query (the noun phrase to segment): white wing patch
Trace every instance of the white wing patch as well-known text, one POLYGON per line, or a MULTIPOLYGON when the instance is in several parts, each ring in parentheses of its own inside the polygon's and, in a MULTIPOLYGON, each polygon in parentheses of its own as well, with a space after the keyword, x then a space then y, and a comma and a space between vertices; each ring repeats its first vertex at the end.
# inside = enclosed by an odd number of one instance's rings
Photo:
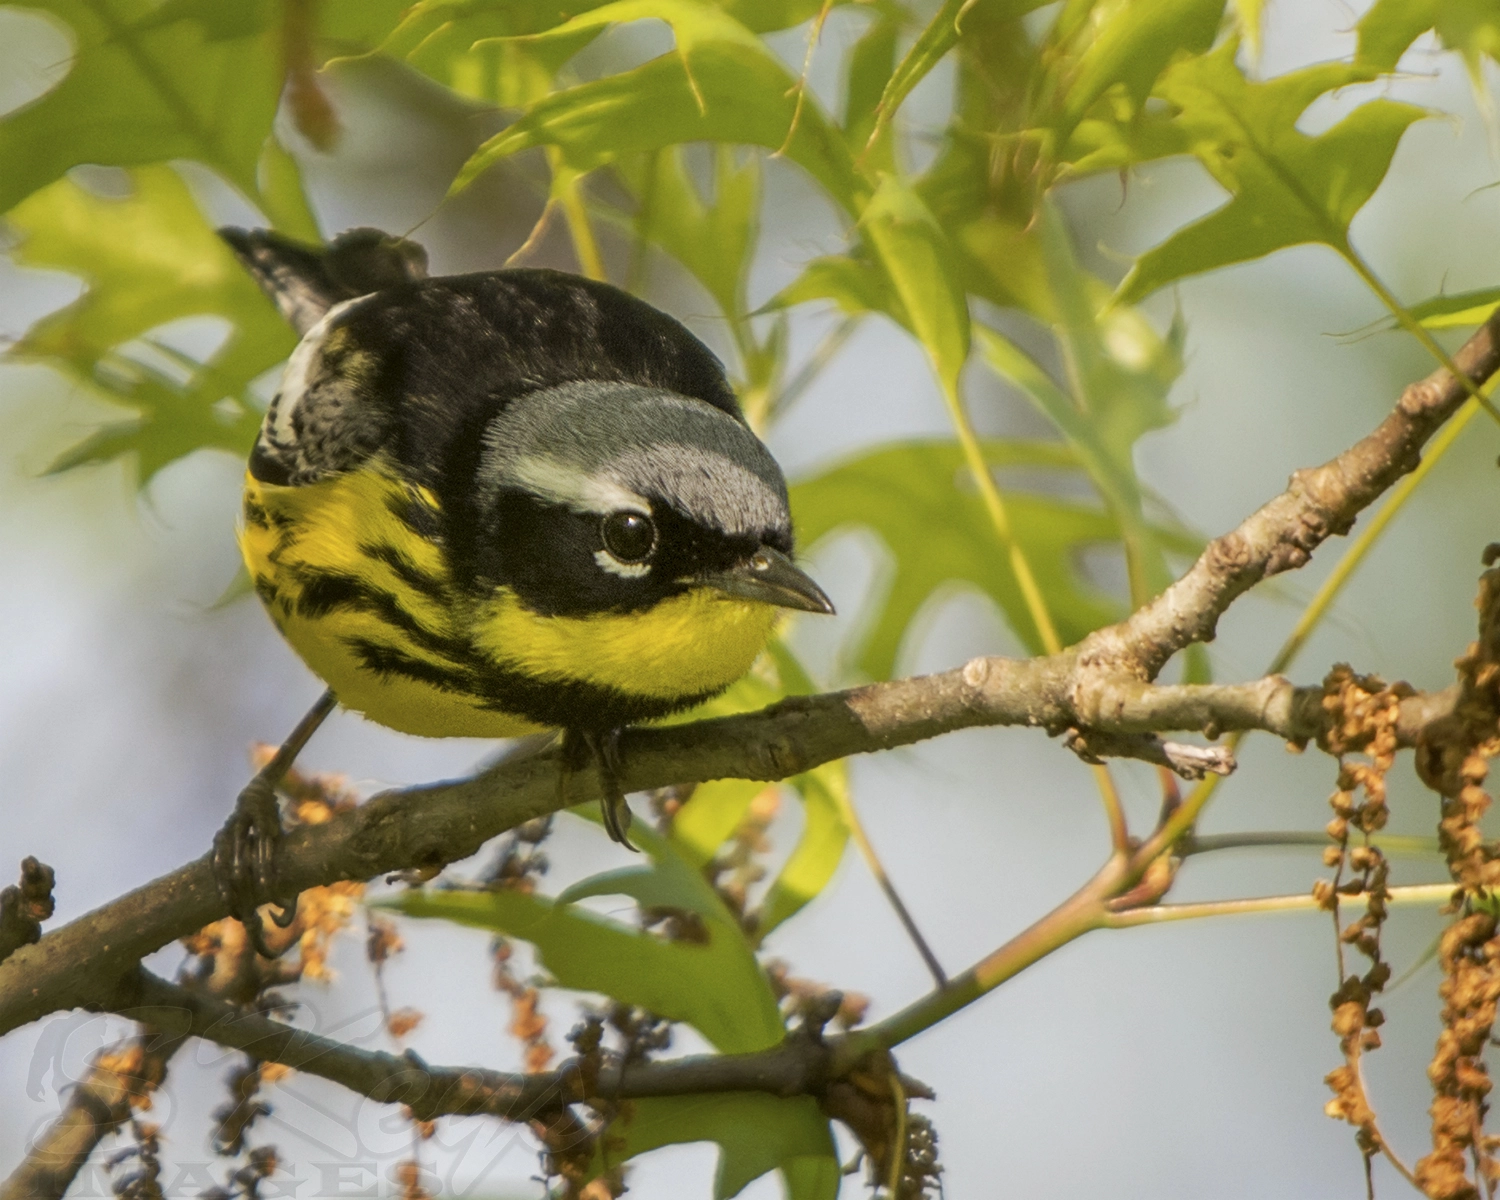
POLYGON ((299 403, 306 394, 327 337, 334 322, 344 313, 368 297, 362 296, 335 304, 309 329, 292 353, 283 376, 281 388, 267 413, 262 435, 275 447, 291 447, 297 442, 293 416, 299 403))

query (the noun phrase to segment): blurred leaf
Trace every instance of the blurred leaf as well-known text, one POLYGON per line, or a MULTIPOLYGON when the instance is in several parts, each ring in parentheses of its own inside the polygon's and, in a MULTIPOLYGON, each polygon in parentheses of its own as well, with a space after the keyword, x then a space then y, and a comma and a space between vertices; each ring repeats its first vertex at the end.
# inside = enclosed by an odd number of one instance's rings
MULTIPOLYGON (((1486 288, 1466 292, 1436 296, 1408 308, 1409 313, 1427 328, 1444 328, 1474 326, 1488 320, 1500 303, 1500 288, 1486 288)), ((1397 327, 1393 319, 1390 327, 1397 327)))
MULTIPOLYGON (((1007 555, 996 553, 990 518, 968 477, 960 447, 951 441, 898 443, 857 456, 791 488, 794 517, 805 546, 838 530, 867 527, 876 533, 895 559, 886 594, 880 598, 874 624, 857 649, 857 665, 872 678, 889 678, 904 636, 919 610, 946 584, 968 583, 993 599, 1031 653, 1042 652, 1007 555)), ((1099 509, 1047 495, 1003 489, 1019 540, 1066 644, 1121 615, 1122 606, 1088 583, 1079 572, 1078 553, 1086 547, 1119 543, 1118 522, 1099 509)), ((984 444, 986 459, 995 466, 1057 469, 1078 479, 1078 458, 1069 450, 1056 444, 991 441, 984 444)), ((1174 530, 1157 531, 1170 551, 1196 553, 1194 542, 1174 530)))
POLYGON ((534 103, 514 124, 485 143, 464 166, 453 188, 459 191, 491 164, 522 150, 541 145, 558 145, 569 165, 582 174, 627 155, 695 141, 753 144, 774 149, 785 145, 785 156, 804 167, 842 207, 855 211, 862 188, 845 143, 810 96, 803 103, 794 134, 787 136, 797 105, 793 77, 759 37, 720 10, 700 0, 618 0, 524 41, 532 47, 615 23, 656 18, 672 25, 677 48, 632 70, 556 92, 534 103))
POLYGON ((1426 115, 1420 108, 1383 99, 1368 101, 1325 133, 1310 137, 1295 126, 1311 102, 1331 89, 1369 77, 1369 70, 1337 62, 1297 70, 1260 85, 1247 80, 1234 62, 1238 41, 1231 39, 1210 54, 1175 65, 1163 77, 1156 92, 1177 108, 1176 120, 1189 138, 1192 151, 1232 197, 1228 203, 1141 256, 1120 287, 1121 299, 1132 303, 1176 279, 1259 257, 1285 247, 1309 242, 1326 244, 1349 258, 1348 229, 1352 218, 1376 190, 1408 125, 1426 115))
POLYGON ((788 1200, 833 1200, 838 1194, 841 1172, 828 1120, 812 1097, 781 1098, 758 1092, 645 1099, 630 1102, 625 1113, 611 1125, 608 1141, 623 1139, 623 1150, 609 1154, 609 1166, 663 1146, 707 1141, 717 1143, 720 1149, 713 1190, 714 1200, 728 1200, 766 1172, 781 1169, 788 1200))
POLYGON ((1138 0, 1103 9, 1100 20, 1089 22, 1089 43, 1078 59, 1064 93, 1060 130, 1064 142, 1069 132, 1107 90, 1122 84, 1135 110, 1139 110, 1165 67, 1182 54, 1200 54, 1211 46, 1221 21, 1225 0, 1138 0))
POLYGON ((889 279, 878 267, 860 258, 839 255, 816 258, 807 264, 798 278, 767 302, 762 311, 778 310, 817 300, 831 300, 844 312, 852 314, 879 312, 895 315, 899 323, 906 324, 906 317, 898 296, 892 291, 889 279))
POLYGON ((1259 61, 1262 44, 1262 25, 1264 20, 1266 0, 1231 0, 1239 29, 1252 61, 1259 61))
POLYGON ((733 148, 720 143, 714 147, 713 196, 705 202, 688 171, 681 146, 669 146, 651 156, 620 162, 619 169, 639 204, 638 231, 677 260, 696 277, 730 320, 745 314, 745 285, 757 238, 761 188, 759 159, 751 156, 736 165, 733 148))
POLYGON ((578 14, 598 6, 597 0, 419 0, 381 46, 382 52, 400 59, 459 94, 504 108, 522 108, 551 92, 555 74, 563 64, 597 37, 600 30, 585 30, 570 38, 554 38, 542 43, 519 42, 510 39, 545 31, 578 14))
POLYGON ((130 171, 132 193, 122 198, 102 197, 63 179, 20 204, 7 219, 22 237, 11 257, 22 266, 65 270, 84 277, 87 288, 76 302, 35 322, 9 354, 45 360, 118 403, 138 410, 133 419, 106 427, 63 453, 53 470, 137 453, 142 484, 171 461, 205 445, 246 452, 260 421, 248 384, 286 357, 297 339, 204 219, 182 178, 166 166, 153 166, 130 171), (165 365, 125 358, 117 348, 172 321, 199 315, 222 317, 233 325, 227 339, 203 365, 162 350, 154 357, 165 365))
POLYGON ((861 233, 891 283, 889 293, 901 301, 890 314, 907 325, 928 352, 945 394, 956 397, 959 377, 971 347, 967 296, 957 281, 952 252, 940 227, 918 195, 895 175, 886 175, 860 217, 861 233))
POLYGON ((697 786, 689 799, 672 819, 671 836, 674 843, 688 860, 700 866, 709 862, 742 822, 754 798, 769 785, 761 781, 738 780, 718 780, 697 786))
MULTIPOLYGON (((944 0, 942 6, 921 33, 890 76, 877 105, 877 118, 881 125, 888 123, 907 97, 959 41, 964 20, 978 0, 944 0)), ((990 0, 988 16, 995 19, 1015 18, 1044 6, 1047 0, 990 0)))
POLYGON ((1357 23, 1358 45, 1355 62, 1382 72, 1394 71, 1406 50, 1424 31, 1435 29, 1444 47, 1463 55, 1477 89, 1484 87, 1481 72, 1483 57, 1500 60, 1500 7, 1492 0, 1377 0, 1357 23))
POLYGON ((779 1043, 785 1032, 773 993, 739 926, 693 864, 664 839, 637 822, 630 836, 651 859, 651 865, 610 872, 580 882, 555 899, 511 891, 410 891, 379 905, 416 917, 432 917, 493 930, 533 943, 544 966, 563 987, 607 995, 623 1003, 641 1006, 662 1017, 691 1024, 722 1053, 753 1052, 779 1043), (577 907, 571 901, 589 896, 629 895, 645 906, 667 905, 691 911, 701 916, 708 942, 672 941, 577 907))
MULTIPOLYGON (((284 77, 281 8, 271 0, 168 0, 28 0, 23 7, 46 15, 65 29, 74 44, 69 70, 59 84, 34 102, 0 118, 0 212, 81 164, 132 166, 183 158, 203 162, 223 174, 251 199, 258 197, 257 166, 281 97, 284 77)), ((361 53, 383 38, 403 6, 396 0, 326 0, 316 8, 317 45, 304 48, 314 67, 330 52, 361 53)))
POLYGON ((788 781, 799 792, 804 814, 804 828, 798 843, 769 888, 759 908, 755 934, 760 940, 799 911, 828 885, 841 861, 851 833, 844 814, 848 788, 847 763, 843 760, 837 760, 788 781))
MULTIPOLYGON (((814 19, 822 9, 822 0, 718 0, 717 6, 754 33, 766 33, 789 28, 814 19)), ((834 0, 834 6, 838 7, 855 0, 834 0)))
MULTIPOLYGON (((895 12, 883 12, 875 19, 850 52, 846 70, 842 124, 850 148, 857 155, 866 152, 866 146, 875 129, 881 98, 896 66, 896 45, 901 22, 895 12)), ((888 135, 867 153, 865 161, 871 169, 894 170, 893 145, 888 135)))
POLYGON ((1060 387, 1022 350, 990 330, 980 331, 981 348, 990 367, 1021 389, 1052 421, 1071 444, 1120 527, 1129 566, 1132 605, 1144 604, 1172 581, 1166 558, 1144 514, 1144 498, 1134 464, 1135 443, 1143 434, 1172 424, 1176 415, 1167 403, 1169 390, 1182 369, 1183 329, 1176 323, 1163 341, 1139 312, 1124 306, 1109 307, 1106 287, 1078 266, 1067 227, 1050 204, 1042 214, 1042 241, 1057 318, 1054 329, 1066 371, 1067 388, 1060 387))
POLYGON ((33 0, 26 6, 53 17, 69 32, 75 48, 69 72, 56 87, 33 103, 0 118, 0 212, 78 164, 135 165, 180 158, 196 159, 218 169, 248 196, 256 195, 256 166, 279 101, 283 72, 274 36, 267 36, 276 16, 271 0, 246 0, 242 4, 176 3, 160 14, 153 0, 33 0))
POLYGON ((1067 168, 1063 178, 1079 177, 1102 172, 1119 172, 1129 167, 1164 158, 1192 153, 1191 140, 1181 125, 1165 112, 1148 108, 1125 121, 1089 117, 1081 121, 1072 131, 1063 153, 1067 168))

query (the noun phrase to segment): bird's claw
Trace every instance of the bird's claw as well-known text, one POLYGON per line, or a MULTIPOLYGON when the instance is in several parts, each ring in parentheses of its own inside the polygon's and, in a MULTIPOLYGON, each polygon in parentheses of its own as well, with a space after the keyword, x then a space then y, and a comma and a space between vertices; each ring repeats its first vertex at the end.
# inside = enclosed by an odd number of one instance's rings
POLYGON ((635 853, 639 850, 629 839, 628 832, 633 816, 619 781, 623 769, 619 745, 621 730, 617 728, 602 732, 584 730, 570 731, 564 740, 563 768, 559 783, 560 793, 565 793, 569 776, 592 760, 599 776, 601 791, 601 814, 605 828, 613 840, 635 853))
POLYGON ((276 886, 275 853, 283 834, 274 778, 263 770, 240 792, 233 814, 214 838, 213 871, 221 895, 231 915, 241 922, 256 953, 269 959, 279 956, 267 943, 260 905, 273 904, 270 915, 277 926, 285 929, 296 918, 297 896, 281 897, 276 886))

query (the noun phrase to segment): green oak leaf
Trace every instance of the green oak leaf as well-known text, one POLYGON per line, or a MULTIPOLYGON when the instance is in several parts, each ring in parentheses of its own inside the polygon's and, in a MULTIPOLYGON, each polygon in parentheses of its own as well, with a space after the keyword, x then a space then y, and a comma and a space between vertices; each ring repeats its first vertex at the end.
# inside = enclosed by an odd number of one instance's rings
MULTIPOLYGON (((1177 320, 1163 339, 1137 309, 1111 304, 1107 286, 1079 267, 1066 224, 1051 204, 1044 206, 1039 222, 1055 316, 1052 327, 1063 368, 1059 381, 1009 339, 986 327, 976 330, 981 357, 991 369, 1023 392, 1056 426, 1073 449, 1117 524, 1125 551, 1132 607, 1148 602, 1172 581, 1172 573, 1156 527, 1146 518, 1146 492, 1135 470, 1134 451, 1140 436, 1171 424, 1177 415, 1168 403, 1168 394, 1182 367, 1183 327, 1177 320)), ((1207 678, 1207 656, 1192 654, 1188 662, 1193 680, 1207 678)))
POLYGON ((842 861, 851 833, 846 813, 849 804, 847 764, 838 759, 788 781, 800 796, 805 824, 796 846, 769 887, 757 911, 756 936, 760 940, 798 912, 825 889, 842 861))
POLYGON ((926 349, 946 395, 956 398, 959 376, 969 354, 970 324, 967 297, 958 279, 952 250, 941 228, 916 191, 894 174, 885 176, 859 218, 862 238, 890 283, 888 294, 899 300, 888 312, 907 326, 926 349))
MULTIPOLYGON (((0 211, 4 211, 79 164, 135 166, 181 158, 205 162, 254 200, 260 197, 257 168, 280 101, 285 74, 281 7, 270 0, 170 0, 28 0, 17 7, 38 13, 61 27, 74 44, 68 71, 53 89, 0 119, 0 211)), ((307 48, 314 67, 333 54, 365 52, 386 35, 403 6, 396 0, 331 0, 317 6, 314 45, 307 48)))
POLYGON ((892 289, 889 278, 874 264, 864 258, 851 255, 835 255, 816 258, 807 263, 798 277, 763 306, 762 311, 775 311, 818 300, 831 301, 847 314, 856 315, 872 312, 885 312, 905 325, 906 317, 899 298, 892 289))
MULTIPOLYGON (((891 74, 876 106, 876 132, 892 120, 897 110, 914 89, 959 42, 965 17, 975 0, 945 0, 891 74)), ((987 5, 989 18, 999 20, 1021 16, 1043 6, 1047 0, 994 0, 987 5)))
POLYGON ((785 1032, 773 993, 739 925, 696 868, 668 841, 637 823, 630 834, 650 860, 650 865, 603 873, 574 885, 555 899, 512 891, 411 891, 379 904, 414 917, 436 918, 492 930, 533 943, 544 966, 563 987, 605 994, 623 1003, 640 1006, 664 1018, 692 1025, 722 1053, 752 1052, 778 1044, 785 1032), (598 895, 628 895, 644 906, 668 906, 688 910, 700 916, 706 942, 672 941, 576 906, 572 901, 598 895))
POLYGON ((1420 108, 1383 99, 1369 100, 1323 134, 1307 135, 1295 126, 1311 102, 1331 89, 1371 77, 1370 69, 1331 62, 1299 70, 1260 84, 1247 80, 1236 65, 1237 39, 1230 39, 1212 53, 1174 65, 1161 78, 1155 93, 1172 104, 1192 152, 1231 194, 1229 202, 1142 255, 1119 288, 1122 301, 1134 302, 1176 279, 1266 255, 1296 244, 1323 243, 1349 258, 1348 230, 1352 218, 1376 190, 1407 127, 1427 114, 1420 108))
POLYGON ((555 0, 418 0, 381 45, 381 52, 402 60, 460 95, 504 108, 522 108, 550 93, 558 68, 595 38, 599 30, 586 30, 571 38, 556 38, 539 45, 511 40, 522 36, 543 32, 598 5, 599 0, 573 0, 561 4, 555 0))
POLYGON ((594 1173, 663 1146, 699 1142, 714 1142, 720 1147, 713 1192, 714 1200, 728 1200, 741 1192, 749 1183, 773 1170, 780 1171, 788 1200, 835 1200, 842 1175, 828 1119, 811 1096, 783 1098, 760 1093, 659 1097, 629 1102, 604 1139, 609 1162, 596 1161, 594 1173))
POLYGON ((279 102, 283 72, 276 40, 270 33, 277 9, 267 0, 249 0, 243 5, 178 4, 161 20, 154 0, 32 0, 24 7, 48 16, 64 28, 75 45, 70 70, 57 86, 32 103, 0 119, 0 212, 82 163, 130 166, 187 157, 209 164, 251 196, 256 194, 256 167, 279 102), (225 25, 227 8, 239 9, 225 25))
POLYGON ((1231 6, 1234 11, 1237 25, 1252 60, 1259 60, 1262 44, 1262 29, 1265 13, 1266 0, 1231 0, 1231 6))
POLYGON ((1483 57, 1500 60, 1500 10, 1492 0, 1377 0, 1357 23, 1358 41, 1356 62, 1382 72, 1394 71, 1403 55, 1414 40, 1429 29, 1435 29, 1444 47, 1463 55, 1477 89, 1484 86, 1481 73, 1483 57))
POLYGON ((794 77, 757 36, 725 12, 700 0, 618 0, 518 43, 536 47, 622 22, 658 18, 673 27, 676 49, 637 68, 550 94, 530 105, 515 123, 483 144, 464 166, 452 188, 461 190, 490 165, 522 150, 541 145, 557 145, 569 167, 582 174, 621 157, 704 140, 785 148, 786 157, 804 167, 840 205, 852 212, 859 208, 863 185, 842 136, 810 96, 798 106, 794 77))
POLYGON ((691 177, 680 146, 669 146, 651 155, 621 161, 616 167, 637 200, 636 233, 658 246, 684 266, 710 294, 726 317, 741 318, 746 312, 745 288, 757 241, 761 192, 760 161, 752 155, 737 163, 733 147, 720 143, 713 147, 714 169, 711 199, 705 200, 691 177))
POLYGON ((1109 89, 1121 86, 1132 103, 1132 109, 1138 111, 1164 69, 1174 59, 1185 54, 1200 54, 1211 46, 1222 19, 1225 0, 1150 0, 1101 7, 1089 25, 1089 42, 1070 69, 1058 126, 1064 142, 1072 128, 1109 89))
POLYGON ((82 277, 87 287, 76 302, 35 322, 8 354, 48 362, 70 377, 135 412, 129 419, 108 425, 61 454, 53 470, 134 454, 142 484, 170 462, 205 445, 246 453, 261 419, 249 383, 284 359, 297 339, 206 221, 181 177, 168 166, 149 166, 130 171, 131 193, 122 197, 101 197, 69 179, 59 180, 14 208, 6 220, 21 238, 11 257, 22 266, 63 270, 82 277), (180 318, 205 315, 224 318, 232 327, 228 337, 205 363, 190 362, 163 349, 149 357, 123 355, 118 348, 180 318))
MULTIPOLYGON (((869 678, 888 678, 893 673, 899 649, 919 611, 948 587, 968 584, 991 598, 1032 654, 1042 652, 1007 555, 996 553, 990 518, 968 476, 960 447, 952 441, 914 441, 885 446, 856 456, 791 487, 793 511, 804 546, 838 531, 865 528, 872 530, 895 559, 869 631, 858 640, 856 663, 869 678)), ((1119 525, 1106 511, 1048 495, 1002 488, 1019 543, 1037 579, 1064 642, 1070 644, 1122 614, 1123 606, 1086 581, 1080 572, 1078 553, 1089 546, 1119 544, 1119 525)), ((990 441, 984 444, 985 457, 994 467, 1030 467, 1059 472, 1062 479, 1082 477, 1075 452, 1052 443, 990 441)), ((1163 528, 1157 533, 1170 553, 1196 553, 1196 542, 1177 531, 1163 528)))
POLYGON ((881 99, 895 69, 897 42, 901 24, 897 12, 887 11, 880 14, 856 43, 849 55, 846 71, 842 125, 850 147, 871 169, 894 170, 894 145, 888 133, 867 149, 878 119, 881 99))
POLYGON ((1005 339, 987 329, 981 337, 982 351, 991 367, 1018 387, 1051 419, 1071 445, 1121 527, 1131 565, 1132 604, 1143 604, 1172 580, 1165 559, 1144 516, 1144 493, 1134 470, 1134 446, 1143 434, 1171 425, 1177 415, 1168 403, 1169 390, 1182 369, 1183 328, 1177 323, 1162 340, 1138 311, 1110 304, 1106 285, 1083 271, 1074 255, 1071 237, 1060 215, 1048 204, 1041 215, 1042 242, 1057 317, 1053 328, 1065 369, 1066 386, 1059 387, 1034 361, 1005 339))

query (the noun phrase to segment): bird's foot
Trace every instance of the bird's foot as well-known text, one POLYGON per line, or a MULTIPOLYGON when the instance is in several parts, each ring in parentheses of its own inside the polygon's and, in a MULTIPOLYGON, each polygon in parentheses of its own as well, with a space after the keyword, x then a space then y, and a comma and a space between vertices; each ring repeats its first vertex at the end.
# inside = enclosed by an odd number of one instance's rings
POLYGON ((287 947, 275 952, 266 942, 264 924, 259 911, 261 905, 272 904, 271 918, 279 928, 287 928, 296 917, 298 894, 294 891, 289 898, 282 895, 277 885, 275 857, 283 832, 276 789, 299 753, 336 704, 331 688, 323 693, 271 759, 258 772, 238 796, 233 814, 214 838, 212 870, 222 898, 231 916, 240 921, 254 950, 263 957, 276 959, 287 947))
POLYGON ((213 871, 221 895, 231 915, 242 923, 253 949, 264 958, 275 958, 283 951, 274 951, 267 944, 260 906, 267 903, 279 906, 271 912, 272 920, 283 929, 296 917, 297 895, 285 900, 276 889, 275 853, 283 835, 276 788, 279 778, 263 768, 239 794, 233 814, 214 838, 213 871))
POLYGON ((619 781, 623 769, 619 743, 622 730, 616 728, 602 732, 578 729, 566 731, 564 736, 562 770, 559 780, 559 794, 565 796, 570 775, 592 764, 597 769, 601 791, 601 812, 604 825, 611 838, 633 852, 639 849, 629 840, 628 830, 632 821, 632 814, 619 781))

